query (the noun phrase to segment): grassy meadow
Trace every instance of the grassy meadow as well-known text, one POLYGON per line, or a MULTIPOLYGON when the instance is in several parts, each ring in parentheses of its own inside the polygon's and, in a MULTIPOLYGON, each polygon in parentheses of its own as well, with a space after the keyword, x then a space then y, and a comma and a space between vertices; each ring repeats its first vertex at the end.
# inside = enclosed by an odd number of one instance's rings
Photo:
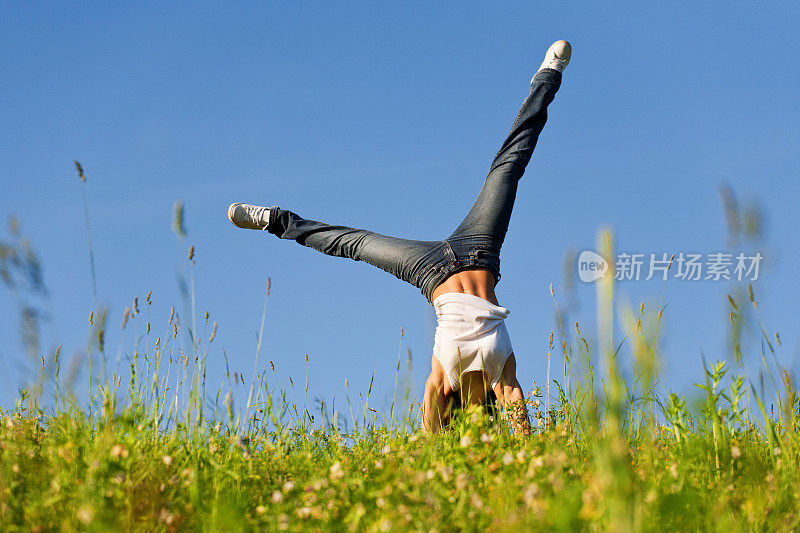
MULTIPOLYGON (((105 345, 106 313, 100 304, 86 312, 90 338, 82 371, 89 383, 77 384, 77 369, 62 364, 60 350, 40 356, 32 344, 30 357, 41 358, 41 373, 21 388, 15 405, 0 409, 0 531, 254 530, 371 531, 593 530, 612 531, 712 531, 795 530, 800 527, 800 452, 798 399, 790 374, 779 365, 780 338, 762 323, 752 286, 735 287, 729 296, 731 335, 728 362, 698 362, 697 396, 683 397, 669 391, 659 377, 661 305, 630 311, 616 307, 614 280, 608 276, 596 284, 598 304, 596 334, 585 335, 580 324, 565 322, 553 292, 557 324, 543 353, 559 362, 548 385, 533 388, 528 397, 533 436, 513 435, 503 417, 478 411, 455 412, 450 429, 436 436, 420 432, 419 391, 394 391, 397 401, 383 411, 370 406, 370 393, 341 410, 324 404, 314 408, 287 400, 295 383, 256 353, 253 376, 206 377, 205 362, 217 330, 206 314, 195 314, 192 292, 187 295, 191 317, 171 313, 166 336, 151 334, 149 295, 134 301, 123 317, 123 327, 138 328, 121 367, 115 367, 105 345), (745 378, 742 361, 760 361, 762 381, 745 378), (231 379, 246 383, 247 398, 233 398, 231 379), (626 335, 621 340, 610 334, 615 318, 626 335), (74 391, 88 389, 88 400, 79 401, 74 391), (622 356, 633 362, 620 370, 622 356)), ((37 288, 39 263, 26 240, 13 239, 0 248, 4 285, 19 301, 24 326, 35 332, 35 322, 24 322, 37 288)), ((607 235, 598 248, 611 258, 612 241, 607 235)), ((192 287, 193 249, 189 249, 186 274, 192 287)), ((183 222, 178 207, 174 231, 180 236, 183 222)))

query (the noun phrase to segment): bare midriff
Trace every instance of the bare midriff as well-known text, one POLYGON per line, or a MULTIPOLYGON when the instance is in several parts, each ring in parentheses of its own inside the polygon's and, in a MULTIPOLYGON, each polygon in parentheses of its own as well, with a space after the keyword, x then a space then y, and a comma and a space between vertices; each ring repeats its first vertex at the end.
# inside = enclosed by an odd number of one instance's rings
POLYGON ((496 282, 495 276, 488 270, 480 268, 464 270, 455 273, 450 276, 435 289, 432 295, 432 301, 442 294, 451 293, 458 293, 467 294, 479 297, 490 302, 495 305, 499 305, 495 293, 494 289, 496 282))

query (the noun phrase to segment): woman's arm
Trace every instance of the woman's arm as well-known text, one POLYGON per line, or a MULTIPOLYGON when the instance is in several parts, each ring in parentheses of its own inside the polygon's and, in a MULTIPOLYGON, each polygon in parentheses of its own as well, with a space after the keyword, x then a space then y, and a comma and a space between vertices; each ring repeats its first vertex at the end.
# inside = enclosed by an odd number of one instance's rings
POLYGON ((449 422, 449 412, 447 408, 448 399, 452 391, 444 369, 434 355, 431 361, 431 372, 426 382, 424 391, 422 421, 424 430, 430 433, 438 433, 442 428, 447 426, 449 422))
POLYGON ((504 415, 516 436, 530 435, 532 431, 523 392, 516 376, 516 363, 514 354, 512 353, 507 360, 505 364, 499 381, 495 387, 494 390, 499 402, 504 409, 504 415))

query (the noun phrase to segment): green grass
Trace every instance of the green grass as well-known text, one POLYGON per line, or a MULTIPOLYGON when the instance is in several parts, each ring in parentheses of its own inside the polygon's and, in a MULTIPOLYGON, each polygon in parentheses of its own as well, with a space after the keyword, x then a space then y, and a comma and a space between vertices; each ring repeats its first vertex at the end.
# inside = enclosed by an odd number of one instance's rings
MULTIPOLYGON (((226 375, 217 391, 206 391, 206 361, 217 327, 195 313, 192 248, 187 265, 186 319, 173 312, 163 338, 151 334, 149 295, 126 310, 122 328, 135 328, 135 346, 119 349, 124 372, 106 352, 106 313, 96 302, 90 320, 88 403, 76 400, 72 378, 63 381, 59 351, 42 358, 42 373, 24 390, 12 409, 0 410, 0 531, 88 530, 333 530, 337 531, 640 530, 797 530, 800 526, 800 440, 798 436, 800 405, 789 373, 779 366, 780 339, 763 326, 752 287, 735 287, 729 298, 731 327, 730 362, 699 363, 698 398, 687 399, 667 390, 658 378, 662 309, 633 311, 616 304, 613 278, 597 283, 597 340, 584 336, 578 323, 571 328, 556 303, 557 325, 541 363, 549 368, 554 351, 565 363, 552 384, 553 396, 536 387, 528 399, 534 434, 528 437, 513 436, 501 414, 496 420, 481 411, 455 413, 451 428, 437 436, 421 433, 418 403, 398 397, 396 383, 391 406, 382 412, 369 406, 372 382, 360 406, 347 401, 346 414, 324 404, 312 414, 307 406, 287 401, 295 382, 281 383, 275 371, 259 373, 257 349, 250 384, 240 375, 226 375), (744 377, 744 363, 758 362, 764 379, 754 383, 744 377), (246 387, 246 398, 234 399, 232 380, 246 387), (621 358, 632 360, 632 371, 619 371, 621 358)), ((0 245, 4 279, 13 279, 9 265, 38 265, 34 253, 0 245)), ((22 309, 29 308, 20 284, 11 284, 22 309)), ((611 239, 607 234, 598 247, 611 258, 611 239)))
MULTIPOLYGON (((0 433, 0 530, 235 529, 384 530, 586 529, 609 530, 708 530, 797 529, 800 502, 798 402, 787 373, 770 408, 743 377, 729 375, 727 363, 709 364, 697 389, 705 396, 692 411, 678 394, 657 394, 656 335, 660 312, 648 337, 643 307, 638 315, 625 319, 633 324, 625 341, 635 359, 633 375, 626 381, 616 369, 616 351, 607 357, 608 372, 596 384, 588 340, 579 335, 572 344, 561 344, 569 365, 555 386, 559 399, 545 410, 539 389, 529 399, 535 435, 523 438, 512 435, 501 416, 495 420, 482 412, 456 413, 451 429, 435 437, 419 432, 419 410, 414 403, 393 423, 366 403, 349 416, 347 431, 341 413, 324 409, 315 418, 305 407, 288 403, 275 375, 261 375, 249 409, 236 409, 231 395, 221 400, 223 388, 218 389, 215 411, 205 411, 200 399, 208 341, 192 341, 197 356, 177 357, 181 331, 173 319, 171 339, 139 346, 125 392, 118 375, 96 381, 91 416, 58 387, 37 389, 54 391, 53 405, 43 408, 41 399, 23 391, 14 410, 3 412, 0 433)), ((770 374, 778 368, 765 355, 764 363, 770 374)))
POLYGON ((433 437, 416 432, 393 432, 382 426, 350 437, 328 430, 286 426, 237 438, 225 427, 192 433, 181 427, 158 432, 142 413, 132 408, 115 416, 101 417, 90 423, 85 414, 71 411, 43 419, 12 415, 5 418, 0 435, 0 525, 3 531, 39 529, 201 529, 472 530, 516 528, 675 530, 707 530, 796 529, 798 520, 797 438, 778 427, 774 443, 754 426, 735 433, 722 430, 718 443, 709 429, 687 431, 679 442, 669 428, 644 427, 638 437, 604 431, 584 436, 566 419, 525 439, 514 438, 507 431, 475 414, 475 421, 462 418, 450 432, 433 437))

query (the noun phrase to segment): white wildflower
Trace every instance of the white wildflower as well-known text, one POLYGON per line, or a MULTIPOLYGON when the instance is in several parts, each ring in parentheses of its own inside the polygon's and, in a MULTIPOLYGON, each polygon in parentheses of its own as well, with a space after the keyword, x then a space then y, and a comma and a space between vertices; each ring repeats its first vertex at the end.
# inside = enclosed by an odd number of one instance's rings
POLYGON ((336 461, 330 468, 330 476, 331 480, 337 480, 341 479, 344 475, 344 473, 340 462, 336 461))
POLYGON ((470 499, 471 505, 476 509, 480 509, 483 507, 483 503, 481 499, 477 494, 473 494, 470 499))
POLYGON ((79 508, 76 514, 79 521, 84 524, 89 524, 93 519, 95 514, 95 510, 90 504, 85 504, 79 508))

